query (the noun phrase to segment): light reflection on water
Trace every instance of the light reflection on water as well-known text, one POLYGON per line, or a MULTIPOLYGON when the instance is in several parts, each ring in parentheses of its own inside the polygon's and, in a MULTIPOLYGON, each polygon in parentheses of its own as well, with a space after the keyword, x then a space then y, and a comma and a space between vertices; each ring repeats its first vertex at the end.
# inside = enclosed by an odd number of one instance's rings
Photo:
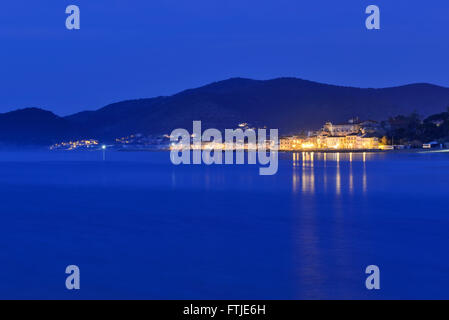
POLYGON ((333 153, 297 152, 292 154, 292 165, 293 169, 292 176, 292 187, 293 193, 297 193, 299 189, 303 194, 314 194, 317 190, 321 190, 325 193, 329 190, 339 196, 343 193, 342 188, 346 188, 349 194, 353 195, 355 191, 360 190, 365 194, 368 190, 367 173, 366 168, 372 154, 364 152, 362 153, 333 153), (344 181, 345 177, 348 181, 344 181))
POLYGON ((0 242, 2 246, 0 282, 0 298, 73 298, 73 293, 61 289, 60 272, 64 273, 64 261, 81 264, 90 290, 81 290, 79 298, 94 299, 108 298, 115 299, 287 299, 310 298, 327 299, 372 298, 447 299, 449 260, 447 253, 449 221, 447 210, 447 187, 449 183, 449 153, 420 154, 416 153, 280 153, 279 173, 272 176, 259 176, 259 167, 254 165, 224 166, 175 166, 170 162, 168 153, 110 152, 105 162, 97 153, 82 153, 14 154, 0 156, 0 181, 2 222, 0 226, 0 242), (365 268, 369 263, 381 266, 381 291, 375 292, 365 290, 365 268), (39 261, 33 265, 36 273, 29 273, 29 261, 39 261), (114 290, 108 285, 114 278, 114 290))
POLYGON ((350 157, 349 178, 349 191, 352 196, 354 189, 354 183, 353 170, 352 163, 353 159, 353 155, 354 154, 350 153, 350 157))

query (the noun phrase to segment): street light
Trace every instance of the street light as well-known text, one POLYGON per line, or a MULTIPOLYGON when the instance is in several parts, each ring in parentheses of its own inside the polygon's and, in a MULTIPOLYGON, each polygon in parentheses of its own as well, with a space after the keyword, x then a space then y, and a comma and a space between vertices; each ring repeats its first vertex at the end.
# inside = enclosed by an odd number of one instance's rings
POLYGON ((101 147, 103 151, 103 161, 105 161, 105 157, 106 145, 102 145, 101 147))

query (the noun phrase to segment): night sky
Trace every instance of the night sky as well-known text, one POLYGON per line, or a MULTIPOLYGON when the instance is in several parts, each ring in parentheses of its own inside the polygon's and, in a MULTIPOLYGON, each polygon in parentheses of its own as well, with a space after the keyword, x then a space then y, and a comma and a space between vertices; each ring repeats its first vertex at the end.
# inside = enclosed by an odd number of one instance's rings
POLYGON ((172 94, 185 89, 232 77, 243 77, 262 79, 290 76, 327 83, 366 87, 381 87, 418 82, 429 82, 449 87, 449 1, 383 0, 364 1, 356 0, 256 0, 50 0, 3 0, 0 10, 0 112, 27 107, 41 107, 62 115, 89 109, 97 109, 109 103, 130 99, 172 94), (371 4, 379 5, 381 12, 381 30, 368 31, 365 27, 365 7, 371 4), (81 29, 68 31, 65 27, 65 7, 72 4, 79 5, 81 12, 81 29))

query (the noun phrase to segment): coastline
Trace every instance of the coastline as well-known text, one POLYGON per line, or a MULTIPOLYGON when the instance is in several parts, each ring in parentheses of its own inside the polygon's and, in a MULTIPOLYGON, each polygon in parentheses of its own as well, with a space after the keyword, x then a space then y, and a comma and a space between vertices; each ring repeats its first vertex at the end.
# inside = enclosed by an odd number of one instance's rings
MULTIPOLYGON (((284 154, 293 153, 332 153, 392 153, 441 153, 448 152, 449 154, 449 149, 428 150, 422 149, 413 149, 393 150, 371 149, 364 149, 350 150, 346 149, 340 150, 325 150, 316 149, 312 150, 278 150, 279 153, 286 153, 284 154)), ((122 152, 169 152, 172 150, 166 149, 152 149, 148 148, 148 149, 139 148, 133 149, 128 148, 126 149, 115 149, 115 151, 122 152)), ((220 150, 221 152, 225 152, 225 150, 220 150)), ((248 152, 248 150, 244 150, 244 152, 248 152)))

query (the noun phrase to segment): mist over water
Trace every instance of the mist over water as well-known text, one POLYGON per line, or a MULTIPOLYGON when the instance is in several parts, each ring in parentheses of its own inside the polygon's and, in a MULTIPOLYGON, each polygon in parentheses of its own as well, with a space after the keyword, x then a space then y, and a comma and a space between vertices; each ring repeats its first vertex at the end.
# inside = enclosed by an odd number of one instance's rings
POLYGON ((172 165, 168 152, 106 152, 106 161, 102 161, 102 152, 30 152, 0 152, 0 298, 49 298, 224 299, 285 299, 324 298, 338 299, 361 298, 447 298, 446 288, 449 284, 449 258, 447 254, 449 222, 448 202, 449 168, 449 153, 355 153, 325 154, 279 153, 279 172, 272 176, 259 176, 259 165, 172 165), (71 264, 79 265, 81 272, 81 291, 68 291, 65 287, 65 267, 71 264), (368 291, 365 287, 365 267, 372 264, 379 265, 381 274, 381 290, 368 291))

